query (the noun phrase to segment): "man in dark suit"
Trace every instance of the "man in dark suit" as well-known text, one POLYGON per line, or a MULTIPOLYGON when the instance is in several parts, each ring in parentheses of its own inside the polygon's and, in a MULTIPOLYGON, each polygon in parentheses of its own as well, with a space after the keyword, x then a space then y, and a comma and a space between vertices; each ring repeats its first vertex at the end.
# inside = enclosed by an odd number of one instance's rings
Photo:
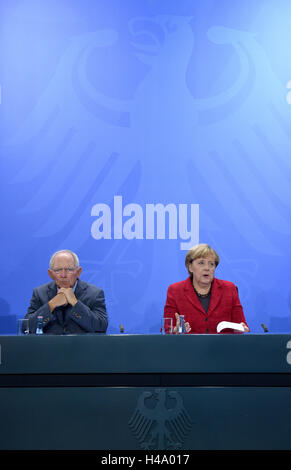
POLYGON ((30 332, 34 333, 36 329, 37 317, 42 315, 43 319, 43 332, 46 334, 71 334, 94 333, 106 333, 108 322, 104 294, 103 290, 93 285, 79 279, 82 269, 79 265, 79 260, 77 255, 69 250, 62 250, 55 253, 51 258, 48 273, 50 277, 53 281, 42 285, 34 289, 26 317, 29 318, 29 326, 30 332))

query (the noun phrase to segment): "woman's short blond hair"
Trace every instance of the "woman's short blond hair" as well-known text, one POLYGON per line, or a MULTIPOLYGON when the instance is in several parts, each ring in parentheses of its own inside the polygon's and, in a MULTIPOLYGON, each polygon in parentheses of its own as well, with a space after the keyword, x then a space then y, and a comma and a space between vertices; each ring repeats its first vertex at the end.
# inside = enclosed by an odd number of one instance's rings
POLYGON ((219 257, 217 253, 210 245, 206 244, 197 244, 188 251, 185 260, 185 265, 190 275, 191 273, 189 270, 189 266, 193 261, 194 260, 200 258, 205 258, 209 256, 213 256, 214 257, 216 268, 218 265, 220 260, 219 257))

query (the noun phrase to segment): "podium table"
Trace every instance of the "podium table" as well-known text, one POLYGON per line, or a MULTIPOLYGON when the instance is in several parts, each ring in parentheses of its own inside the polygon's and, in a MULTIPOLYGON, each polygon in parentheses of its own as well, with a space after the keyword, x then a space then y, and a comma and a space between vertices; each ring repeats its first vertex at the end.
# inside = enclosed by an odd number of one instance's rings
POLYGON ((222 334, 218 335, 88 335, 74 336, 0 336, 0 450, 123 450, 151 449, 156 450, 234 450, 291 449, 291 335, 222 334))

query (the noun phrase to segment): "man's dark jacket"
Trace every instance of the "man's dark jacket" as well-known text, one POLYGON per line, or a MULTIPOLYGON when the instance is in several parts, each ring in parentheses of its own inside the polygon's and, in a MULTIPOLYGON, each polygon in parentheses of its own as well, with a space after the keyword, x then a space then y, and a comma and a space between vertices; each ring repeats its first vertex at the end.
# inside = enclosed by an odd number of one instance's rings
POLYGON ((30 332, 34 333, 36 328, 37 319, 38 315, 43 317, 43 332, 46 334, 73 334, 96 333, 105 333, 108 325, 108 321, 103 290, 91 284, 78 279, 74 294, 78 300, 74 307, 69 304, 64 307, 58 307, 51 313, 47 303, 57 294, 57 287, 54 281, 42 285, 34 289, 26 317, 30 319, 29 324, 30 332))

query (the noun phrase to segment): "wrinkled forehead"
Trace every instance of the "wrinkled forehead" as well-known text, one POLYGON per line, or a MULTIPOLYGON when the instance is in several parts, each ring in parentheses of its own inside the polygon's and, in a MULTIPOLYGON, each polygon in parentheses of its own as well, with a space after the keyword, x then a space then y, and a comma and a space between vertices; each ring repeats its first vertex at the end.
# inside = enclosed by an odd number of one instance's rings
POLYGON ((75 267, 75 261, 73 256, 69 253, 60 253, 62 254, 57 254, 52 261, 52 267, 75 267))
POLYGON ((190 259, 191 261, 189 262, 193 262, 195 260, 204 259, 215 263, 217 267, 219 260, 216 255, 212 250, 208 249, 202 249, 204 250, 199 250, 195 252, 193 252, 191 257, 190 259))
POLYGON ((214 254, 211 250, 207 249, 200 249, 202 250, 197 250, 192 253, 192 257, 193 261, 195 259, 215 259, 215 255, 214 254))

